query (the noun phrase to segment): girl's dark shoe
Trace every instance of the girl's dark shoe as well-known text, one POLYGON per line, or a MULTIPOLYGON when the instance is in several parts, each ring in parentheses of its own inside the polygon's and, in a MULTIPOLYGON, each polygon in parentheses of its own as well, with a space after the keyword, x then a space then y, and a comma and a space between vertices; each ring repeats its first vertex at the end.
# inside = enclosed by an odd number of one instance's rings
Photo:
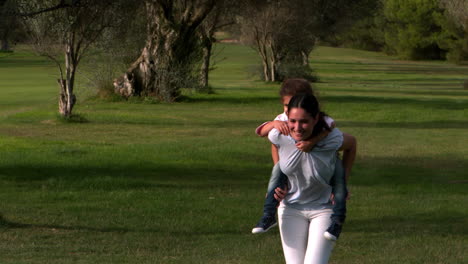
POLYGON ((334 220, 332 220, 332 222, 330 226, 324 233, 324 237, 329 240, 334 241, 336 241, 339 237, 342 230, 342 224, 334 220))
POLYGON ((257 224, 252 230, 252 233, 255 234, 267 232, 268 230, 277 225, 277 222, 275 217, 273 216, 263 216, 259 222, 257 224))

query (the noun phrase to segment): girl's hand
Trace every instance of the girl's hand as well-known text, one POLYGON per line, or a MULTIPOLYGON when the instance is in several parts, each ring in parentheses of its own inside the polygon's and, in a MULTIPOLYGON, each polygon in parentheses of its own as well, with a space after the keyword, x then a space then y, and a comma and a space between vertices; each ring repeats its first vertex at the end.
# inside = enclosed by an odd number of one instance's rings
MULTIPOLYGON (((330 131, 326 130, 324 130, 318 135, 307 140, 301 141, 297 143, 296 142, 296 147, 300 150, 304 152, 309 152, 314 148, 316 144, 325 138, 329 135, 330 131)), ((334 128, 334 123, 332 125, 334 128)))
POLYGON ((288 128, 287 122, 283 121, 276 120, 272 122, 274 123, 273 124, 274 128, 278 130, 281 134, 285 135, 289 135, 290 131, 289 130, 289 126, 288 128))
POLYGON ((285 189, 280 189, 282 188, 277 187, 275 190, 274 198, 279 202, 281 202, 285 197, 288 191, 288 189, 286 186, 285 189))
MULTIPOLYGON (((334 194, 332 193, 330 197, 331 202, 332 200, 332 205, 335 205, 334 194)), ((350 200, 350 192, 348 191, 347 195, 346 200, 350 200)))
POLYGON ((296 142, 296 147, 300 150, 304 152, 308 152, 312 150, 315 145, 313 142, 309 141, 301 141, 297 143, 296 142))

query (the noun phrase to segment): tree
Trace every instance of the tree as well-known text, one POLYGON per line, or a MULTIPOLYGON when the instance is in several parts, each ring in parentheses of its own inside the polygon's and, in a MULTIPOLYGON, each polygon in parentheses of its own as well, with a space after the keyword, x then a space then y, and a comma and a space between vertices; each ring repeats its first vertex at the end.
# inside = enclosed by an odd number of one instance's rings
POLYGON ((10 50, 8 36, 10 31, 8 26, 6 25, 11 23, 10 22, 10 16, 8 16, 7 12, 8 8, 7 1, 5 0, 1 0, 0 3, 0 43, 1 41, 0 51, 8 51, 10 50))
POLYGON ((80 69, 80 78, 85 80, 83 84, 95 91, 97 96, 102 99, 116 98, 118 96, 116 92, 115 86, 120 80, 114 79, 128 69, 128 68, 141 53, 141 51, 145 44, 146 25, 145 10, 140 1, 126 1, 125 2, 125 8, 115 14, 116 18, 112 26, 106 29, 101 36, 93 46, 93 52, 92 56, 88 56, 81 64, 80 69))
POLYGON ((60 87, 59 106, 59 113, 65 117, 70 117, 74 106, 76 102, 76 97, 74 93, 74 87, 77 68, 83 57, 91 46, 101 35, 103 31, 113 23, 114 17, 110 14, 118 8, 119 1, 105 0, 100 1, 82 0, 65 1, 41 0, 31 1, 21 0, 19 3, 19 13, 23 17, 28 30, 34 48, 41 55, 45 56, 55 62, 58 67, 60 74, 58 81, 60 87), (62 62, 61 53, 64 57, 64 62, 62 62))
POLYGON ((220 20, 221 12, 217 10, 212 12, 211 16, 203 22, 198 31, 197 31, 199 36, 202 52, 202 57, 200 70, 199 77, 199 87, 202 89, 206 89, 208 86, 208 82, 209 76, 208 78, 210 68, 212 51, 214 41, 214 34, 217 27, 216 27, 220 20))
MULTIPOLYGON (((298 58, 302 58, 302 53, 308 54, 307 50, 311 50, 315 42, 315 36, 303 31, 308 26, 298 26, 299 23, 304 22, 308 24, 299 14, 300 9, 296 8, 293 2, 290 4, 285 1, 247 1, 246 5, 251 7, 245 8, 240 18, 240 23, 242 27, 242 38, 244 42, 252 46, 259 54, 262 60, 263 78, 266 81, 281 81, 282 78, 281 73, 286 68, 286 64, 297 60, 298 58), (306 37, 303 41, 300 38, 306 37)), ((303 60, 297 64, 303 66, 303 60)))
POLYGON ((384 13, 387 20, 387 24, 385 29, 385 40, 388 53, 393 53, 404 59, 440 59, 445 58, 446 51, 440 48, 437 42, 438 36, 442 30, 441 26, 437 23, 436 18, 444 11, 439 7, 438 0, 428 0, 424 1, 414 0, 388 0, 384 2, 384 13))
POLYGON ((463 30, 463 18, 467 14, 464 12, 457 12, 468 5, 463 5, 464 1, 446 0, 441 0, 446 4, 442 4, 437 0, 427 0, 423 1, 415 0, 386 0, 384 3, 384 12, 387 24, 383 29, 385 33, 386 48, 387 52, 396 54, 403 59, 446 59, 453 62, 459 62, 467 58, 468 54, 468 35, 463 30), (447 6, 447 11, 443 8, 447 6))
POLYGON ((385 42, 383 30, 386 22, 383 13, 383 0, 360 0, 361 3, 353 8, 354 12, 349 15, 350 19, 344 21, 348 26, 343 27, 335 36, 330 36, 325 38, 326 42, 335 46, 341 46, 374 51, 381 51, 385 44, 385 42))
POLYGON ((289 77, 302 77, 312 79, 309 61, 309 56, 317 41, 335 33, 343 26, 347 14, 362 0, 356 1, 334 0, 335 1, 319 0, 245 0, 244 4, 246 7, 239 20, 242 28, 243 41, 250 45, 259 53, 262 60, 263 76, 264 81, 280 81, 289 77))
POLYGON ((202 23, 215 6, 216 0, 145 0, 147 24, 146 42, 140 56, 131 66, 120 80, 115 83, 116 89, 123 95, 128 96, 133 95, 154 96, 163 101, 172 102, 180 96, 180 89, 197 83, 197 67, 201 58, 200 40, 197 31, 202 23))
POLYGON ((444 14, 438 19, 444 30, 441 35, 439 42, 440 46, 448 50, 446 57, 449 62, 460 63, 468 58, 468 2, 463 0, 441 0, 441 5, 445 10, 444 14))
POLYGON ((453 21, 457 23, 460 26, 464 28, 465 32, 467 32, 468 34, 468 1, 464 0, 441 0, 442 5, 446 8, 448 12, 452 17, 453 21))
POLYGON ((234 11, 237 7, 237 3, 233 3, 229 1, 223 0, 218 0, 215 7, 213 9, 197 30, 200 39, 200 43, 202 50, 202 58, 200 71, 199 76, 199 89, 208 89, 208 78, 211 65, 211 60, 212 54, 213 44, 216 40, 214 36, 215 33, 225 27, 230 25, 235 24, 235 20, 234 11))
POLYGON ((10 46, 11 41, 15 40, 16 36, 20 34, 21 28, 18 19, 14 14, 15 6, 16 8, 16 3, 12 0, 0 0, 0 41, 1 43, 0 47, 0 51, 11 51, 11 44, 10 46))

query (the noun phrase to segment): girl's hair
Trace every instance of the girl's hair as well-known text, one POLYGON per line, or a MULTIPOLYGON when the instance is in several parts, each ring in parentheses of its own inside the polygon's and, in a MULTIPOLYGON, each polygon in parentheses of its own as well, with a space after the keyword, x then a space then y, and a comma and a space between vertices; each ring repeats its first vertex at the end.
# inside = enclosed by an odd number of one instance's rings
POLYGON ((318 121, 313 130, 311 138, 320 134, 323 130, 331 131, 330 127, 326 122, 324 118, 326 116, 326 113, 320 111, 319 103, 314 95, 308 94, 296 94, 290 99, 288 106, 288 112, 294 108, 299 108, 303 109, 308 113, 314 118, 318 115, 318 121))
POLYGON ((286 79, 282 84, 279 93, 281 97, 286 96, 293 96, 297 94, 305 94, 314 95, 314 93, 311 85, 307 80, 303 79, 286 79))

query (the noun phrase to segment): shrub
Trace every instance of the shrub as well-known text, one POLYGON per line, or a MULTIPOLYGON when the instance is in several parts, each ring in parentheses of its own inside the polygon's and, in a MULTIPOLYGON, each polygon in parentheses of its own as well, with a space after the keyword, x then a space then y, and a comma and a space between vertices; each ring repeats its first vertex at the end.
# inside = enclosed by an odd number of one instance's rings
POLYGON ((446 59, 451 62, 459 64, 460 63, 468 58, 468 37, 462 27, 454 22, 448 12, 443 13, 435 17, 437 22, 441 26, 443 30, 439 36, 437 42, 440 47, 447 50, 446 59))
POLYGON ((282 81, 287 79, 290 78, 302 78, 307 80, 310 82, 314 82, 318 81, 318 77, 313 74, 311 69, 310 69, 309 65, 287 64, 282 64, 280 68, 278 69, 279 75, 279 80, 277 81, 282 81))

